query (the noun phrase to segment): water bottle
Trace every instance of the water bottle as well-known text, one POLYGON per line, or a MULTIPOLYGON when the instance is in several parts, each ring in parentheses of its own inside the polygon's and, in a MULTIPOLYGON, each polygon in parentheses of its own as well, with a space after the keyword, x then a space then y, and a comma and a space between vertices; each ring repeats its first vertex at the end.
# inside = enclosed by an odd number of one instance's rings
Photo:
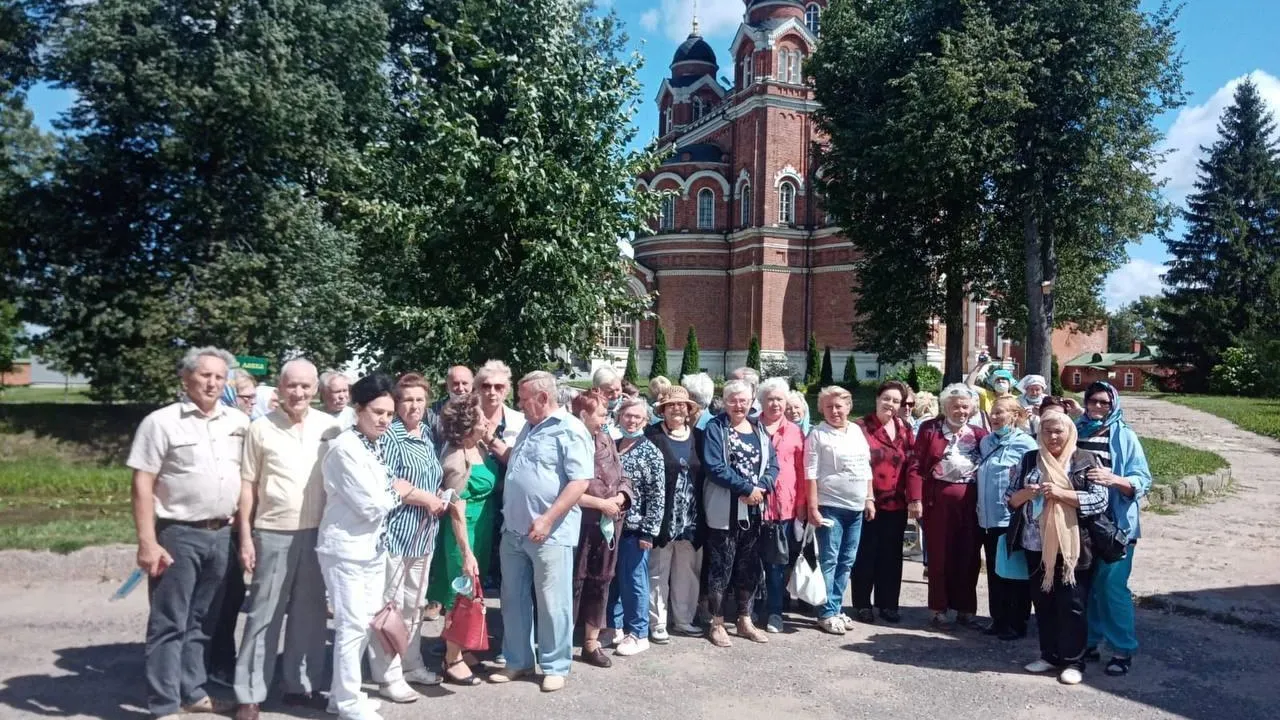
POLYGON ((453 590, 457 595, 471 599, 474 593, 473 579, 469 576, 458 576, 452 581, 451 586, 453 590))
POLYGON ((145 572, 140 568, 135 568, 122 584, 108 600, 112 602, 121 600, 128 596, 140 583, 146 576, 145 572))

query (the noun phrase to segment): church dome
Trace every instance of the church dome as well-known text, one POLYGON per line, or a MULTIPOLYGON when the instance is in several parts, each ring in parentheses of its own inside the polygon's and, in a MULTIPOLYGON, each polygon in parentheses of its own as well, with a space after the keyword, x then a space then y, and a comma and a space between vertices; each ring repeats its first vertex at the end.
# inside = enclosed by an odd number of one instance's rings
POLYGON ((711 47, 695 30, 677 49, 671 65, 684 62, 700 62, 717 65, 716 55, 711 47))

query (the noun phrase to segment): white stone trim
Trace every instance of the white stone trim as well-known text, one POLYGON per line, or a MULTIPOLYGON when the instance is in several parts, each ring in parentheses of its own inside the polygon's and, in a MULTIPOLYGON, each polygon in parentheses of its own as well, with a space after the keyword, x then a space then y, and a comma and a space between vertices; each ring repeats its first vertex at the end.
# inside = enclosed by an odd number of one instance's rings
POLYGON ((665 191, 665 189, 656 188, 657 183, 664 179, 671 179, 675 181, 678 187, 687 199, 687 191, 684 179, 676 173, 668 171, 664 171, 654 176, 648 183, 648 189, 657 192, 665 191))
POLYGON ((805 191, 805 183, 798 170, 792 164, 787 164, 775 173, 773 183, 775 190, 779 189, 783 180, 789 178, 795 182, 797 191, 797 195, 804 195, 805 191))
POLYGON ((742 168, 736 181, 735 182, 735 194, 739 193, 741 187, 744 183, 752 185, 750 175, 746 168, 742 168))
MULTIPOLYGON (((804 23, 803 19, 789 18, 784 22, 769 31, 761 30, 744 22, 740 26, 730 46, 730 55, 737 63, 738 49, 744 40, 749 39, 753 41, 755 51, 767 50, 773 48, 776 40, 791 29, 797 29, 808 46, 807 49, 811 55, 816 47, 817 40, 812 34, 804 23)), ((772 4, 789 5, 789 3, 778 2, 759 4, 751 8, 752 10, 772 4)))
POLYGON ((720 171, 703 169, 696 172, 689 176, 684 182, 684 191, 683 195, 687 200, 692 185, 696 180, 707 177, 717 180, 721 187, 724 194, 722 197, 726 199, 730 192, 730 186, 728 181, 720 171))
POLYGON ((688 98, 697 90, 703 87, 711 87, 722 100, 729 92, 715 79, 714 75, 703 75, 699 80, 687 86, 678 88, 671 85, 669 78, 664 78, 654 101, 660 102, 665 93, 671 93, 674 103, 681 102, 687 102, 688 98))
POLYGON ((681 276, 716 277, 723 278, 726 276, 727 272, 723 270, 674 269, 673 269, 671 270, 658 270, 656 274, 660 278, 664 277, 681 276))
MULTIPOLYGON (((633 260, 633 267, 644 276, 647 281, 651 283, 654 281, 655 277, 654 271, 639 262, 633 260)), ((634 257, 634 249, 633 251, 633 259, 634 257)))
POLYGON ((855 270, 856 266, 849 264, 841 264, 839 265, 825 266, 815 267, 810 270, 811 273, 816 274, 839 272, 846 272, 855 270))

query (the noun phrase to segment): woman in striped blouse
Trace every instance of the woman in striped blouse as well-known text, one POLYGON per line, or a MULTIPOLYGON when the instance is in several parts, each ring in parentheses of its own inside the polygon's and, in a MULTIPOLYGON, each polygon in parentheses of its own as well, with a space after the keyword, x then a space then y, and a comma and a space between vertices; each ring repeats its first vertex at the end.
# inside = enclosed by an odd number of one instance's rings
POLYGON ((370 663, 371 671, 383 697, 398 703, 411 702, 419 697, 409 684, 432 685, 441 683, 439 675, 426 668, 420 649, 419 634, 427 586, 426 580, 438 527, 438 518, 448 507, 439 497, 443 472, 435 452, 432 431, 424 419, 430 398, 428 384, 421 375, 411 373, 400 376, 395 386, 396 416, 382 439, 385 462, 394 477, 410 482, 419 492, 414 494, 415 503, 402 504, 387 516, 387 541, 388 557, 384 602, 397 601, 409 633, 409 648, 404 657, 391 655, 378 643, 371 643, 370 663))

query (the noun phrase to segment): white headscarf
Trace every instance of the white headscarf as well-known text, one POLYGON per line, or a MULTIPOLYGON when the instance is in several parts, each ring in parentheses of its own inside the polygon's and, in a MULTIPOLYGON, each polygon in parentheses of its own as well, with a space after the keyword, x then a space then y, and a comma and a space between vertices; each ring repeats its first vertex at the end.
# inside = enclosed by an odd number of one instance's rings
POLYGON ((254 405, 251 414, 251 419, 254 420, 267 414, 271 411, 272 400, 276 399, 276 390, 274 387, 265 385, 258 385, 255 390, 255 396, 254 405))
POLYGON ((1039 405, 1045 394, 1042 394, 1037 400, 1033 401, 1028 397, 1028 389, 1034 386, 1038 386, 1047 391, 1050 386, 1042 375, 1031 374, 1023 377, 1016 386, 1021 393, 1018 398, 1021 405, 1025 408, 1035 407, 1039 405))

